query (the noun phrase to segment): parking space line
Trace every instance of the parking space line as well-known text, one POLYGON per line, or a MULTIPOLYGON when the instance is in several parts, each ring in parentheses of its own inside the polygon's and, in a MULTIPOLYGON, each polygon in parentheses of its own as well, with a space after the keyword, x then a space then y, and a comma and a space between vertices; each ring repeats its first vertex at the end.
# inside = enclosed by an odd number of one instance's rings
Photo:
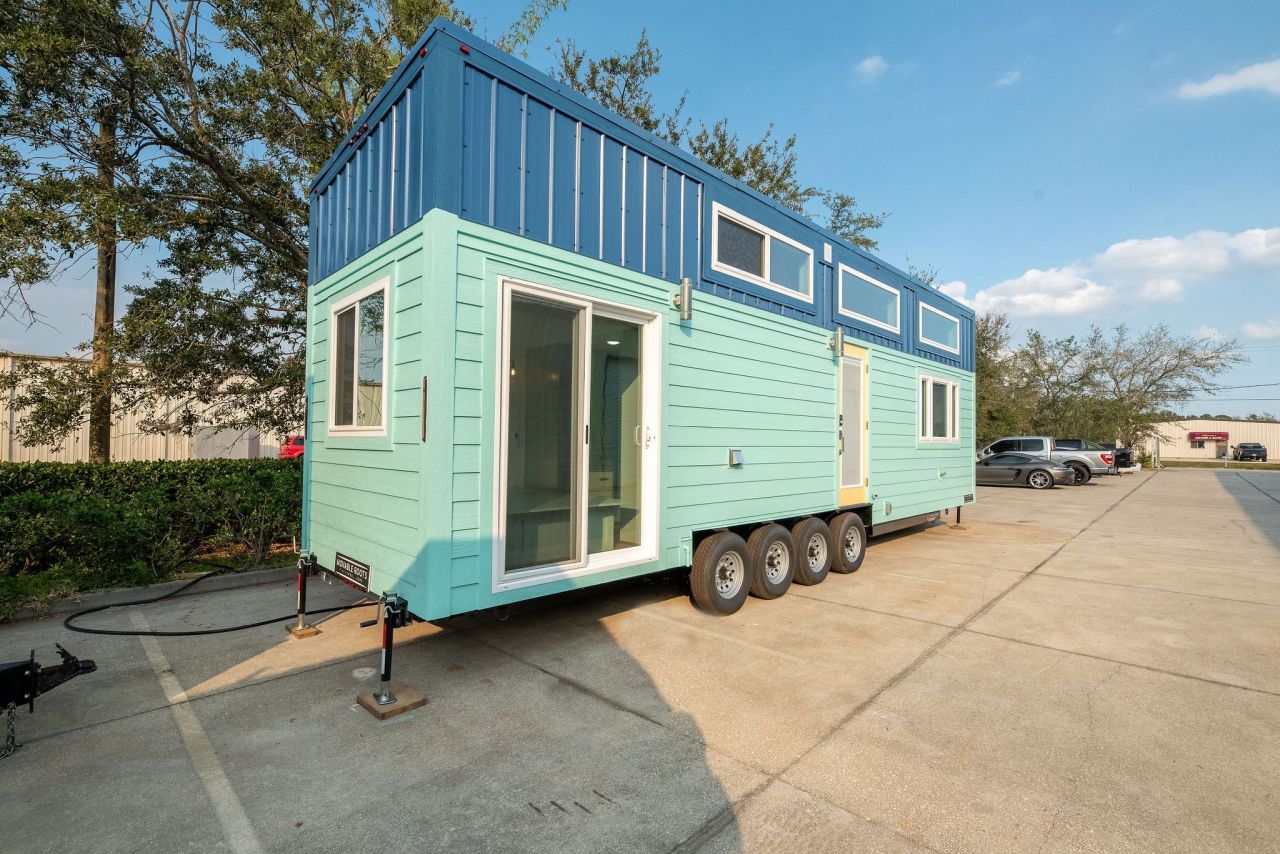
MULTIPOLYGON (((143 636, 139 640, 170 704, 170 710, 192 763, 211 801, 217 818, 229 847, 238 854, 261 854, 263 848, 208 736, 155 637, 143 636)), ((152 631, 143 613, 135 609, 130 616, 133 625, 140 631, 152 631)))

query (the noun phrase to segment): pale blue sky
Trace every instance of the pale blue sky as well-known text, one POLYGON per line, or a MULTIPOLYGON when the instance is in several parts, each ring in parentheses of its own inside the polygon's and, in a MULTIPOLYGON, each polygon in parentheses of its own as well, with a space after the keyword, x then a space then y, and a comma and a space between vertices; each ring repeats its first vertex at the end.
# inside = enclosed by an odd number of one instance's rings
MULTIPOLYGON (((1232 385, 1280 381, 1280 3, 1071 3, 1058 10, 1031 3, 791 3, 735 2, 613 4, 575 1, 550 21, 528 57, 540 69, 552 63, 548 48, 557 36, 571 37, 593 54, 629 47, 643 27, 665 56, 657 91, 665 107, 687 91, 689 115, 728 120, 747 137, 773 122, 780 134, 797 133, 803 180, 855 193, 864 207, 893 214, 877 235, 886 260, 937 266, 951 293, 1012 315, 1018 326, 1063 335, 1122 320, 1137 328, 1165 319, 1179 332, 1239 337, 1254 362, 1231 373, 1232 385)), ((86 275, 36 299, 54 327, 26 330, 0 320, 0 347, 60 353, 87 337, 92 281, 86 275)), ((496 36, 518 12, 525 0, 505 0, 466 6, 496 36)), ((1189 404, 1188 409, 1240 414, 1263 409, 1280 412, 1280 400, 1189 404)), ((1221 398, 1280 397, 1279 386, 1222 393, 1221 398)), ((126 261, 125 274, 141 272, 148 259, 126 261)))

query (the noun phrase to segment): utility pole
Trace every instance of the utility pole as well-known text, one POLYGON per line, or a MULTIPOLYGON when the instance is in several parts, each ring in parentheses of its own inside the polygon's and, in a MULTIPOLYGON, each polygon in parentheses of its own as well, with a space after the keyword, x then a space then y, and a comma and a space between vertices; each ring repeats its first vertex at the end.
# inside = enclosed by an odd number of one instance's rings
POLYGON ((100 209, 96 225, 97 275, 91 377, 93 387, 89 418, 89 460, 95 463, 109 462, 111 453, 112 403, 112 340, 115 312, 117 258, 117 235, 113 194, 117 153, 117 139, 116 114, 113 106, 105 106, 100 113, 97 147, 97 171, 101 192, 100 209))

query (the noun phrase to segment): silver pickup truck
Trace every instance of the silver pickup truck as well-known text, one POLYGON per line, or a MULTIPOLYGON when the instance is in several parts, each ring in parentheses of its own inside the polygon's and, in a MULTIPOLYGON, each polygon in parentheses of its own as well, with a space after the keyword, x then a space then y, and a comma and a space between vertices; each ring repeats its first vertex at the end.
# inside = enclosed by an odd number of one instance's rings
POLYGON ((1084 440, 1058 440, 1043 436, 1020 436, 1001 438, 977 452, 979 461, 996 453, 1018 452, 1032 454, 1072 467, 1076 474, 1075 485, 1087 483, 1095 475, 1116 473, 1114 453, 1095 443, 1084 440))

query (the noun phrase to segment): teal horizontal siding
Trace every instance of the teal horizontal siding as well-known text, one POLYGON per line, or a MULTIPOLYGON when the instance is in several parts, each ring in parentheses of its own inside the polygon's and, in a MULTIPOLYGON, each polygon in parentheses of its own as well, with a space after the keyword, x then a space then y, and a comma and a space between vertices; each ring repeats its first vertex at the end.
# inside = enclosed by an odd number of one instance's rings
POLYGON ((974 494, 974 419, 972 374, 887 348, 873 346, 870 358, 869 457, 869 478, 873 523, 909 517, 963 504, 965 496, 974 494), (920 442, 919 384, 921 374, 958 382, 960 391, 959 438, 955 444, 920 442))
POLYGON ((423 326, 423 231, 421 223, 405 228, 310 290, 308 312, 311 398, 309 402, 307 511, 303 545, 326 567, 331 567, 338 551, 371 566, 371 590, 400 589, 413 584, 425 537, 421 499, 423 466, 420 439, 420 388, 426 344, 423 326), (330 315, 332 305, 384 277, 390 277, 388 324, 387 400, 383 403, 388 435, 376 438, 328 435, 330 315))
MULTIPOLYGON (((432 211, 418 224, 314 287, 309 314, 310 420, 307 544, 327 566, 337 550, 374 566, 374 590, 412 589, 411 611, 429 620, 686 564, 696 532, 832 510, 837 500, 837 363, 823 328, 700 292, 695 297, 693 322, 682 323, 670 303, 674 286, 656 278, 459 218, 445 211, 432 211), (662 322, 659 506, 657 560, 636 566, 500 592, 493 590, 497 422, 498 285, 503 276, 656 313, 662 322), (363 439, 326 436, 329 305, 389 271, 395 288, 391 315, 389 437, 363 439), (428 442, 421 443, 421 381, 429 377, 428 442), (728 466, 730 448, 743 452, 744 466, 728 466)), ((876 522, 954 506, 973 490, 973 393, 971 375, 890 348, 871 347, 869 488, 876 522), (957 380, 961 386, 961 438, 952 447, 919 443, 917 385, 920 372, 957 380)))

